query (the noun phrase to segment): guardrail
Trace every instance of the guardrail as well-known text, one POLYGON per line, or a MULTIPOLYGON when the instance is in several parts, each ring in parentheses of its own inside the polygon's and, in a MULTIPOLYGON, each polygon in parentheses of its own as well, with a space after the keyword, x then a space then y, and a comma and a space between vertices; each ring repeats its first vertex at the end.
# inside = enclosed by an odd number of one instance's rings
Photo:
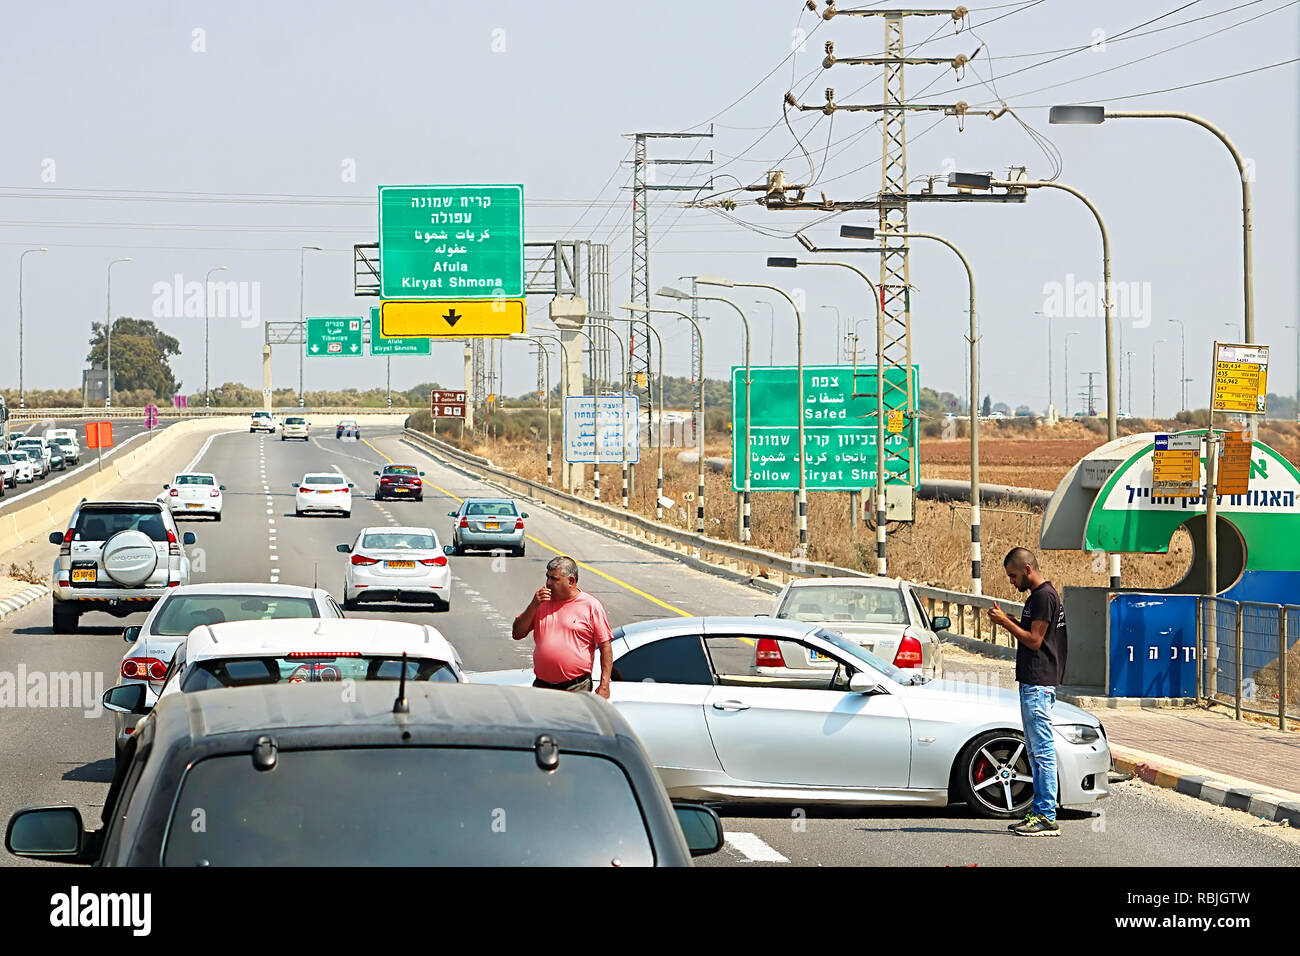
MULTIPOLYGON (((42 408, 10 409, 10 421, 38 421, 48 419, 86 419, 145 418, 145 407, 85 407, 81 408, 63 407, 59 408, 42 408)), ((284 407, 271 409, 278 415, 306 414, 360 416, 412 413, 420 409, 414 406, 372 407, 323 406, 306 408, 284 407)), ((177 408, 158 406, 159 418, 196 418, 226 416, 250 416, 255 411, 264 411, 262 406, 239 407, 217 406, 206 408, 177 408)))
MULTIPOLYGON (((792 579, 812 577, 875 577, 867 572, 804 560, 795 555, 789 557, 667 526, 650 519, 600 502, 587 500, 497 468, 491 460, 467 453, 423 432, 405 428, 404 436, 459 464, 473 466, 501 484, 567 513, 594 517, 598 523, 634 537, 687 563, 702 562, 769 585, 782 585, 792 579)), ((998 604, 1014 618, 1018 616, 1023 605, 936 587, 913 586, 918 596, 927 601, 930 617, 936 616, 938 605, 955 624, 957 633, 983 640, 983 619, 980 612, 998 604)), ((989 640, 996 645, 998 628, 990 623, 989 640)))

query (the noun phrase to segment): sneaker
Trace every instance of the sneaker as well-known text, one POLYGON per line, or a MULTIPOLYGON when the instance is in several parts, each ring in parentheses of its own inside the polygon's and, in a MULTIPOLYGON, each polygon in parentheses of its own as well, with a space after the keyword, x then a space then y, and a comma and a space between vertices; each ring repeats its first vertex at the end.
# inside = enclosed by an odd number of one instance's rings
POLYGON ((1031 822, 1035 818, 1035 814, 1032 812, 1027 812, 1021 820, 1009 824, 1007 828, 1009 830, 1014 830, 1031 822))
POLYGON ((1037 837, 1057 837, 1061 834, 1059 826, 1055 821, 1049 820, 1041 816, 1034 815, 1031 819, 1013 828, 1011 832, 1018 836, 1037 837))

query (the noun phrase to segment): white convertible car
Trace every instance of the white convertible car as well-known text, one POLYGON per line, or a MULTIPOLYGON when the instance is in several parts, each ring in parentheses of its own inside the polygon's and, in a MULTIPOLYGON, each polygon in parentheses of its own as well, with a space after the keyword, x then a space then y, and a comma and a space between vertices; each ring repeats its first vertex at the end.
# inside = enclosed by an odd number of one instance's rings
MULTIPOLYGON (((1022 817, 1032 802, 1032 783, 1015 691, 907 675, 850 640, 814 625, 772 619, 704 617, 639 622, 614 630, 611 701, 637 731, 672 798, 720 802, 791 802, 836 805, 877 804, 942 806, 962 800, 980 817, 1022 817), (757 658, 759 643, 781 647, 786 665, 815 653, 835 662, 832 670, 761 666, 757 658)), ((1107 796, 1111 758, 1103 728, 1095 716, 1060 702, 1054 709, 1061 805, 1088 804, 1107 796)), ((469 673, 473 683, 528 684, 534 679, 531 670, 469 673)))

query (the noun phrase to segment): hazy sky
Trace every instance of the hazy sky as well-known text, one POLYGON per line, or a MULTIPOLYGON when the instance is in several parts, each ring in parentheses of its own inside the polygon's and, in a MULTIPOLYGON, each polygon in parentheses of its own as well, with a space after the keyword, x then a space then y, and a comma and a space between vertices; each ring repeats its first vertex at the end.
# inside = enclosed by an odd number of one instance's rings
MULTIPOLYGON (((352 296, 351 244, 376 239, 375 187, 390 183, 523 182, 527 239, 586 238, 612 244, 614 303, 630 297, 630 132, 713 128, 715 191, 759 181, 769 167, 806 183, 810 164, 782 120, 781 96, 792 87, 804 103, 821 103, 828 85, 842 104, 881 102, 881 70, 865 66, 819 67, 826 39, 841 57, 880 54, 884 31, 880 18, 818 19, 795 0, 438 3, 43 3, 12 6, 0 41, 7 148, 0 154, 0 322, 16 339, 18 256, 28 246, 48 246, 24 265, 28 388, 78 384, 91 321, 104 321, 106 263, 133 256, 113 270, 113 313, 151 317, 159 282, 201 281, 210 267, 258 292, 262 320, 297 320, 300 245, 325 247, 306 254, 305 308, 307 315, 364 315, 377 300, 352 296)), ((1047 0, 971 5, 968 30, 937 17, 907 20, 904 43, 919 56, 980 52, 959 82, 950 66, 908 66, 906 89, 911 102, 988 104, 1002 99, 1061 155, 1060 180, 1082 189, 1102 210, 1113 238, 1114 278, 1127 295, 1123 348, 1133 352, 1133 410, 1150 413, 1155 340, 1167 339, 1154 363, 1160 413, 1177 410, 1178 328, 1167 320, 1185 320, 1193 405, 1205 405, 1210 340, 1241 335, 1240 190, 1231 158, 1216 139, 1191 124, 1167 120, 1111 120, 1101 127, 1048 127, 1046 107, 1058 102, 1104 101, 1115 108, 1191 110, 1224 127, 1253 168, 1257 339, 1273 345, 1272 391, 1295 388, 1297 286, 1297 64, 1159 95, 1135 97, 1300 57, 1300 4, 1283 0, 1047 0)), ((1100 276, 1100 236, 1086 208, 1060 191, 1036 190, 1025 205, 913 205, 911 228, 944 234, 966 251, 976 272, 984 389, 1009 404, 1046 405, 1048 348, 1043 313, 1100 276)), ((807 299, 805 361, 832 360, 838 309, 845 322, 873 314, 860 280, 842 269, 766 270, 763 257, 797 250, 792 239, 759 234, 706 209, 679 209, 687 193, 651 195, 652 288, 699 271, 802 289, 807 299)), ((953 119, 919 112, 908 119, 910 176, 1026 165, 1032 178, 1052 175, 1053 161, 1014 117, 953 119)), ((924 384, 962 393, 966 278, 948 250, 916 241, 911 263, 914 351, 924 384)), ((818 191, 837 201, 871 197, 880 189, 881 138, 872 113, 789 113, 810 154, 818 191)), ((1075 299, 1085 313, 1053 321, 1055 404, 1064 405, 1062 343, 1070 338, 1071 411, 1085 371, 1103 371, 1100 309, 1075 299)), ((262 329, 235 317, 212 319, 212 380, 259 384, 262 329)), ((187 391, 202 389, 203 320, 176 314, 156 320, 183 344, 176 371, 187 391)), ((307 361, 307 387, 383 384, 383 359, 307 361)), ((720 308, 708 325, 706 375, 723 378, 742 355, 737 318, 720 308)), ((394 359, 394 386, 461 376, 461 346, 444 344, 431 357, 394 359)), ((762 210, 741 194, 736 216, 757 229, 787 235, 818 216, 762 210)), ((774 300, 777 362, 793 360, 793 315, 781 301, 737 289, 742 304, 774 300)), ((506 346, 506 392, 521 393, 536 381, 527 345, 506 346)), ((688 326, 663 321, 670 372, 688 371, 688 326)), ((274 354, 276 387, 297 385, 297 354, 283 346, 274 354)), ((808 231, 821 244, 838 244, 838 222, 875 223, 869 212, 825 222, 808 231)), ((652 156, 708 156, 708 141, 659 142, 652 156)), ((658 182, 702 182, 709 167, 663 167, 658 182)), ((768 359, 768 310, 754 309, 755 360, 768 359)), ((0 360, 0 381, 17 385, 16 348, 0 360)), ((546 302, 533 296, 529 310, 540 319, 546 302)))

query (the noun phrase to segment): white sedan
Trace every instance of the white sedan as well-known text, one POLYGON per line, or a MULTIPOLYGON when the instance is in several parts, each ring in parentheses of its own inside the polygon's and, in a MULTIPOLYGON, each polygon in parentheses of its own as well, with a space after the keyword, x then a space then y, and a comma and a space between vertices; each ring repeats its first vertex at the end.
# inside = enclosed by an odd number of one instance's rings
POLYGON ((362 603, 417 601, 436 603, 439 610, 450 610, 451 578, 448 558, 434 531, 430 528, 377 526, 362 528, 352 545, 337 544, 337 551, 349 555, 345 576, 343 609, 356 609, 362 603))
MULTIPOLYGON (((1018 818, 1028 811, 1034 793, 1016 692, 991 686, 909 677, 849 639, 811 625, 766 619, 705 617, 636 622, 614 631, 610 699, 641 739, 672 798, 710 801, 842 805, 910 805, 942 807, 959 800, 981 817, 1018 818), (764 640, 796 645, 833 661, 833 671, 789 669, 777 677, 756 663, 756 652, 764 640)), ((1098 718, 1060 701, 1052 708, 1061 805, 1090 804, 1107 796, 1111 756, 1098 718)), ((522 670, 469 674, 470 683, 530 685, 534 673, 522 670)))
POLYGON ((181 473, 174 476, 173 481, 163 486, 165 494, 158 497, 165 504, 173 515, 207 515, 219 522, 222 516, 225 486, 218 484, 215 475, 208 473, 181 473))
POLYGON ((335 473, 310 473, 303 476, 302 482, 292 485, 296 489, 295 502, 295 512, 299 516, 311 511, 326 511, 340 513, 345 516, 350 516, 352 508, 352 484, 347 482, 343 475, 335 473))

